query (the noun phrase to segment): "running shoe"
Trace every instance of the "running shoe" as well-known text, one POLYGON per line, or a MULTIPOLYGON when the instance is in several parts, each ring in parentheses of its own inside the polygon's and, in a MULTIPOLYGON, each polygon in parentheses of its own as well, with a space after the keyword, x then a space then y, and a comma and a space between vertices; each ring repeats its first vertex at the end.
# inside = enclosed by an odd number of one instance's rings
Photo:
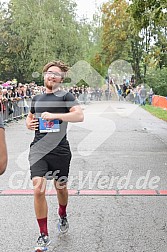
POLYGON ((36 252, 45 251, 49 248, 46 248, 49 246, 51 242, 49 238, 50 237, 42 233, 39 237, 36 244, 35 249, 36 252))
POLYGON ((59 232, 62 233, 66 233, 68 231, 69 227, 68 220, 67 222, 67 217, 66 216, 64 217, 60 217, 58 225, 59 232))

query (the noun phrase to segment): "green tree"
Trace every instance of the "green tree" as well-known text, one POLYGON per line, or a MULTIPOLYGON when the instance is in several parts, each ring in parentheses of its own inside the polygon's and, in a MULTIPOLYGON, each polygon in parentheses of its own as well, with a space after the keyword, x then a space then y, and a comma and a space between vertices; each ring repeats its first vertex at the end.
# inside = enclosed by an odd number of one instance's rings
POLYGON ((153 63, 161 68, 167 65, 167 60, 166 56, 167 46, 166 33, 167 17, 166 13, 167 7, 167 2, 164 0, 147 0, 143 1, 139 0, 132 0, 132 4, 129 7, 129 11, 134 21, 134 25, 136 32, 140 33, 143 39, 144 52, 143 55, 144 71, 144 75, 146 75, 146 71, 149 64, 155 62, 153 63))
POLYGON ((49 61, 55 59, 62 59, 70 65, 72 65, 78 61, 85 58, 89 49, 92 45, 90 42, 90 28, 88 24, 77 21, 75 11, 76 3, 71 0, 25 0, 27 1, 19 0, 11 0, 5 14, 3 8, 0 9, 1 11, 0 21, 2 29, 0 34, 3 39, 3 42, 1 38, 0 51, 0 59, 2 57, 4 69, 2 79, 5 76, 9 77, 9 72, 15 76, 18 80, 23 82, 32 80, 32 72, 41 72, 43 65, 49 61), (6 70, 8 65, 10 69, 6 70), (3 52, 5 52, 5 58, 3 53, 3 52))
POLYGON ((134 72, 137 83, 141 83, 141 69, 140 62, 141 64, 143 46, 142 43, 142 39, 139 34, 136 30, 134 24, 134 20, 131 18, 129 10, 128 12, 129 4, 125 1, 119 0, 115 0, 115 1, 104 3, 102 9, 102 54, 105 59, 105 64, 108 65, 112 62, 119 59, 123 59, 130 63, 134 72))
POLYGON ((102 35, 102 44, 103 52, 105 55, 105 63, 109 65, 112 62, 118 59, 123 59, 127 58, 127 48, 129 47, 128 40, 128 32, 127 34, 129 23, 129 15, 126 10, 127 10, 128 5, 126 1, 124 0, 115 0, 112 2, 108 2, 104 4, 103 3, 102 10, 102 30, 103 28, 102 35))
POLYGON ((153 88, 154 93, 158 95, 165 96, 167 97, 167 68, 160 69, 150 68, 149 67, 148 72, 146 77, 146 81, 149 86, 153 88))

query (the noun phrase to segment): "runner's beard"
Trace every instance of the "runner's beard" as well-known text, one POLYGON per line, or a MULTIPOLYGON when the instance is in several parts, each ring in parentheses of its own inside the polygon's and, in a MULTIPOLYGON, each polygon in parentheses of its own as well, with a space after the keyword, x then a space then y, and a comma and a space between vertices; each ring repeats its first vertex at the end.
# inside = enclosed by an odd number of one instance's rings
POLYGON ((59 83, 51 81, 46 81, 45 83, 45 87, 51 91, 53 91, 57 89, 60 85, 62 83, 59 83))

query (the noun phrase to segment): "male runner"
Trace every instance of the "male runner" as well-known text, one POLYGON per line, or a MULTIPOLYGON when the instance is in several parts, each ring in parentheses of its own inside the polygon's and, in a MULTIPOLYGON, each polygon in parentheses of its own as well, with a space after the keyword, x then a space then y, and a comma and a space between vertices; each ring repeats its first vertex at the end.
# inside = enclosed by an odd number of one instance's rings
POLYGON ((30 152, 29 156, 31 176, 34 188, 34 203, 36 216, 40 230, 40 235, 37 241, 36 249, 45 249, 50 243, 48 232, 47 223, 48 208, 45 196, 46 186, 46 180, 49 175, 52 175, 54 179, 54 185, 57 192, 57 196, 59 205, 58 213, 60 217, 59 220, 59 230, 63 233, 67 231, 69 226, 67 219, 66 209, 68 201, 67 181, 71 157, 71 153, 68 140, 66 136, 67 122, 81 122, 84 118, 83 112, 74 96, 70 93, 60 89, 60 86, 63 81, 65 74, 68 70, 68 68, 62 61, 53 61, 44 66, 43 72, 44 74, 44 82, 46 89, 46 93, 34 97, 32 101, 31 108, 26 120, 27 129, 35 130, 35 137, 30 146, 30 152))
POLYGON ((5 137, 5 133, 2 117, 0 113, 0 175, 1 175, 5 172, 7 164, 7 151, 5 137))

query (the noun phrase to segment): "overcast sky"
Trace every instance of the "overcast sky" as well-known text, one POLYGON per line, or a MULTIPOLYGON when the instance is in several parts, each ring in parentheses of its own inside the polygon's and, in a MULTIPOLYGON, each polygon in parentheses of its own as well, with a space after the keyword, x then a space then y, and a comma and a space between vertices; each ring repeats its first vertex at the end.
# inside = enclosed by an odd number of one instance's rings
MULTIPOLYGON (((103 3, 107 1, 105 0, 75 0, 78 5, 77 9, 77 13, 80 19, 81 17, 82 19, 83 15, 89 19, 90 20, 92 19, 93 15, 95 12, 97 7, 98 7, 103 3)), ((0 0, 0 2, 9 2, 9 0, 0 0)))
POLYGON ((103 3, 107 1, 105 0, 75 0, 78 5, 77 15, 78 13, 79 17, 81 17, 86 14, 87 18, 92 19, 93 15, 95 12, 97 7, 98 7, 103 3))

